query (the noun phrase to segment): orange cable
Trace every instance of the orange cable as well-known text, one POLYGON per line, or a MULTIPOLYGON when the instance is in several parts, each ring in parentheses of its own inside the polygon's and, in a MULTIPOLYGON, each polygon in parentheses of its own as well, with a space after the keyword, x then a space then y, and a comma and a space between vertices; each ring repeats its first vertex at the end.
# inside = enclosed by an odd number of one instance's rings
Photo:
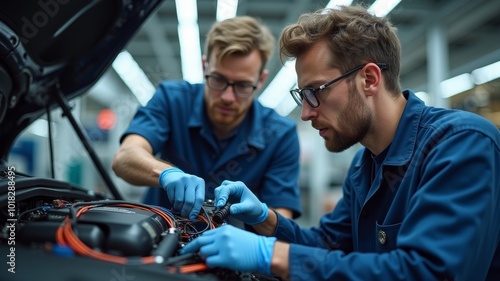
MULTIPOLYGON (((128 263, 128 258, 116 256, 96 251, 88 246, 79 239, 72 229, 71 219, 67 216, 65 220, 61 224, 57 230, 56 235, 56 240, 58 244, 72 248, 75 252, 81 255, 109 262, 124 264, 128 263)), ((163 211, 153 207, 149 208, 132 204, 124 203, 117 203, 112 206, 119 206, 151 211, 157 214, 167 221, 170 227, 174 227, 175 224, 172 218, 163 212, 163 211)), ((203 271, 208 269, 205 263, 196 263, 177 267, 180 273, 189 273, 203 271)), ((81 207, 76 214, 77 218, 90 209, 101 205, 89 205, 81 207)), ((208 220, 199 213, 198 218, 199 219, 212 227, 213 230, 216 226, 210 218, 208 220)), ((147 256, 140 259, 143 264, 155 263, 155 256, 147 256)), ((183 238, 189 238, 188 234, 183 233, 183 238)), ((175 268, 174 267, 170 267, 169 271, 175 268)))
POLYGON ((171 272, 182 273, 192 273, 196 272, 205 271, 208 269, 207 265, 204 263, 198 263, 194 264, 184 265, 177 267, 169 267, 169 269, 167 269, 171 272))
MULTIPOLYGON (((72 230, 71 220, 68 216, 60 226, 56 233, 56 239, 57 243, 64 246, 68 246, 74 250, 78 254, 86 256, 105 261, 122 264, 126 264, 129 260, 125 257, 121 257, 99 252, 94 250, 81 241, 72 230)), ((153 208, 149 210, 161 215, 160 216, 168 221, 172 227, 174 225, 172 219, 159 210, 153 208)), ((155 256, 148 256, 141 258, 142 263, 147 264, 155 262, 155 256)), ((85 206, 78 210, 76 216, 78 217, 85 212, 97 205, 88 205, 90 206, 85 206)), ((118 205, 135 208, 137 209, 148 210, 148 209, 141 206, 137 206, 132 204, 115 204, 118 205)))

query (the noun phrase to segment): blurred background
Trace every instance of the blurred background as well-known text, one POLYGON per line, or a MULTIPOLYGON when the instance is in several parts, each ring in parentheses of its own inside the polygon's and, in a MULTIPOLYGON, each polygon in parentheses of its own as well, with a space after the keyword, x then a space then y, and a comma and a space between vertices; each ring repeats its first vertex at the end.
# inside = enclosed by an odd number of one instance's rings
MULTIPOLYGON (((362 1, 278 0, 176 0, 166 0, 134 37, 99 81, 83 96, 71 101, 73 113, 80 121, 90 137, 93 146, 116 186, 126 199, 139 201, 145 188, 131 186, 115 176, 110 167, 121 133, 126 129, 138 106, 147 102, 160 81, 185 79, 191 82, 202 82, 201 58, 206 34, 213 22, 237 15, 255 16, 269 26, 277 39, 283 27, 296 21, 301 13, 338 5, 355 5, 362 1)), ((361 2, 373 13, 382 16, 387 15, 398 30, 403 52, 401 82, 404 88, 411 88, 429 105, 466 110, 482 115, 500 127, 500 0, 402 0, 368 1, 361 2)), ((287 92, 297 84, 293 62, 281 63, 277 50, 268 65, 270 75, 258 98, 261 103, 296 121, 298 125, 301 149, 301 173, 300 180, 304 214, 298 222, 305 226, 315 225, 322 214, 332 209, 342 194, 341 187, 347 169, 359 145, 337 155, 327 152, 319 135, 309 124, 300 120, 300 110, 287 92)), ((108 193, 108 189, 68 121, 61 115, 61 110, 53 110, 50 125, 45 115, 32 124, 17 140, 9 158, 10 165, 16 166, 16 170, 40 177, 51 177, 48 131, 49 124, 53 134, 55 178, 99 192, 108 193)))

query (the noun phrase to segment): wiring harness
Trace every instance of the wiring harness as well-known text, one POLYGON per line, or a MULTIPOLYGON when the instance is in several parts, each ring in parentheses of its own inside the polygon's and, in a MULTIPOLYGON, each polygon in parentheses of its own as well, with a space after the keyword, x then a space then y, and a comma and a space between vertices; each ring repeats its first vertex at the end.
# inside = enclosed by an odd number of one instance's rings
POLYGON ((189 273, 205 271, 207 267, 201 259, 195 255, 174 256, 174 252, 184 244, 192 240, 202 234, 209 229, 213 229, 225 223, 223 219, 228 216, 227 209, 215 210, 212 204, 208 203, 204 204, 196 220, 189 220, 180 216, 173 211, 162 207, 129 202, 117 200, 105 200, 103 201, 82 202, 71 204, 61 204, 58 202, 52 207, 59 208, 69 208, 69 213, 59 226, 56 233, 56 241, 58 246, 69 248, 79 255, 103 261, 121 264, 134 265, 138 265, 158 263, 165 265, 170 272, 189 273), (86 244, 79 238, 76 227, 81 216, 92 209, 105 207, 103 206, 142 210, 157 214, 167 225, 168 229, 164 231, 156 249, 149 256, 135 257, 128 257, 115 255, 107 253, 94 249, 86 244), (162 255, 162 251, 167 251, 167 254, 162 255), (213 221, 215 216, 217 222, 213 221), (163 248, 161 243, 165 243, 163 248))

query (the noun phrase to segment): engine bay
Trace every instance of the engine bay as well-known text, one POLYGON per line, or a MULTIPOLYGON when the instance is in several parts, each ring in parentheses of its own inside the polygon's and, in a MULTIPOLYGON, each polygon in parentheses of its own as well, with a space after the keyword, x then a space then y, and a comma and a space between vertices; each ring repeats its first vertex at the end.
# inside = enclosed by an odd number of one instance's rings
MULTIPOLYGON (((124 200, 112 200, 77 187, 69 187, 66 183, 45 179, 41 182, 32 178, 15 180, 26 184, 15 185, 17 189, 0 195, 0 215, 2 223, 0 238, 2 246, 16 258, 12 257, 19 265, 21 256, 14 253, 28 250, 31 257, 41 253, 43 261, 54 259, 60 262, 77 258, 111 266, 133 269, 140 268, 148 273, 160 271, 162 280, 280 280, 270 276, 266 276, 245 272, 238 272, 222 268, 208 268, 198 254, 179 255, 179 250, 185 245, 208 230, 227 224, 228 208, 216 209, 212 201, 205 202, 196 220, 187 220, 173 210, 124 200)), ((0 186, 8 184, 7 177, 0 180, 0 186)), ((64 279, 50 278, 54 280, 81 280, 62 278, 64 279)), ((1 191, 9 188, 0 187, 1 191)))

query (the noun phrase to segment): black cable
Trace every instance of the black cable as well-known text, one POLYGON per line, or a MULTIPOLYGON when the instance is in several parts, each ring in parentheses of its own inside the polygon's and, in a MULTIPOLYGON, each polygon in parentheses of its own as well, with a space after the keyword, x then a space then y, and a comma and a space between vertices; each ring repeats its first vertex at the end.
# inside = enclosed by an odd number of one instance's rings
POLYGON ((21 222, 22 220, 23 222, 22 217, 31 212, 34 212, 38 210, 42 210, 46 208, 51 208, 48 206, 40 206, 38 207, 26 210, 20 213, 17 219, 21 222))
POLYGON ((202 206, 201 210, 203 210, 203 214, 205 217, 208 223, 207 227, 203 230, 203 232, 207 230, 212 229, 212 220, 209 215, 208 211, 202 206))
POLYGON ((50 107, 48 104, 46 108, 47 113, 48 133, 49 148, 50 166, 50 167, 51 176, 54 180, 55 178, 54 159, 52 135, 51 124, 51 120, 50 107))
POLYGON ((215 211, 213 217, 214 222, 220 225, 221 224, 223 223, 226 218, 230 215, 230 208, 231 204, 227 203, 225 206, 220 209, 215 211))
POLYGON ((201 261, 201 258, 200 258, 198 253, 193 253, 195 252, 191 253, 190 253, 173 257, 171 257, 165 260, 164 265, 171 265, 175 264, 180 265, 186 264, 188 262, 193 262, 190 260, 197 258, 201 261))

